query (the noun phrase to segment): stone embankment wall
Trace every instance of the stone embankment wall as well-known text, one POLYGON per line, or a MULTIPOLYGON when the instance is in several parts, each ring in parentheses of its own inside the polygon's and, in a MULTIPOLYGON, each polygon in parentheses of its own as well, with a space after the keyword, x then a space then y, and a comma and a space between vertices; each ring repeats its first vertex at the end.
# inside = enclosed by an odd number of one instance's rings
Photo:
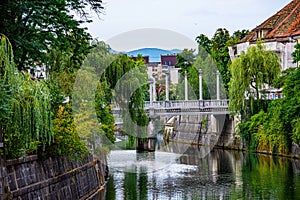
POLYGON ((165 126, 165 136, 167 140, 175 142, 179 142, 193 144, 197 144, 206 146, 210 146, 229 147, 234 149, 238 149, 243 148, 242 144, 239 140, 239 138, 234 136, 234 123, 233 119, 228 116, 228 115, 220 117, 219 122, 219 127, 220 131, 216 132, 214 127, 216 124, 212 121, 214 120, 212 115, 197 115, 193 116, 175 116, 175 119, 171 122, 167 123, 165 126), (205 124, 201 122, 206 121, 205 124))
MULTIPOLYGON (((214 120, 212 115, 199 115, 197 116, 174 116, 174 120, 168 122, 165 126, 164 136, 166 140, 174 142, 185 143, 197 145, 219 147, 228 149, 247 150, 245 145, 240 136, 235 134, 236 123, 233 118, 228 115, 221 117, 222 120, 219 120, 221 125, 221 130, 218 132, 214 131, 214 127, 215 125, 213 121, 214 120), (201 121, 207 120, 206 125, 201 127, 201 121)), ((291 157, 300 158, 300 150, 299 145, 293 143, 291 151, 289 154, 284 154, 276 153, 279 155, 291 157)), ((261 153, 270 154, 275 154, 269 149, 258 149, 257 152, 261 153)))
POLYGON ((51 158, 44 160, 38 160, 36 155, 23 158, 5 161, 1 160, 0 178, 1 183, 0 188, 0 199, 24 199, 28 200, 45 199, 53 200, 82 199, 100 199, 104 194, 104 190, 103 185, 105 184, 107 173, 106 160, 106 156, 102 155, 101 162, 92 158, 92 156, 86 157, 80 161, 73 161, 67 158, 58 157, 56 158, 51 158))

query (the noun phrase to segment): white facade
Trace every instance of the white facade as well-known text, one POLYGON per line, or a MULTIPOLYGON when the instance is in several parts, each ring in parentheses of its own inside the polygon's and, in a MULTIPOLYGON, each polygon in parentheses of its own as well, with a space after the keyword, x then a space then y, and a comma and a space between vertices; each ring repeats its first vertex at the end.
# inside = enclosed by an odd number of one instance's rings
MULTIPOLYGON (((297 42, 291 39, 290 42, 284 43, 277 41, 267 42, 263 43, 267 50, 270 50, 275 52, 278 53, 279 57, 281 61, 281 71, 285 70, 292 67, 296 67, 297 64, 293 62, 292 52, 296 49, 294 47, 297 43, 297 42)), ((233 60, 237 57, 243 52, 247 52, 247 49, 251 46, 253 46, 257 44, 252 44, 249 42, 244 42, 246 43, 241 43, 236 45, 233 47, 229 47, 229 51, 230 57, 233 60)))
POLYGON ((169 79, 171 84, 177 84, 179 81, 179 68, 172 67, 164 68, 163 67, 161 64, 157 64, 157 66, 151 66, 147 68, 147 70, 148 78, 153 77, 157 78, 156 79, 156 81, 162 81, 162 83, 164 79, 164 75, 165 71, 169 70, 170 74, 169 75, 169 79))

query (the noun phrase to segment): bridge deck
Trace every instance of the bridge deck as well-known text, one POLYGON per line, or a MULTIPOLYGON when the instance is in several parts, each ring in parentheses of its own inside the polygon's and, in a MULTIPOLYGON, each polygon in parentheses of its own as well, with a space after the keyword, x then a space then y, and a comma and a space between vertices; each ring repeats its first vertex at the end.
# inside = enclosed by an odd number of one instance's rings
MULTIPOLYGON (((178 115, 187 115, 210 114, 227 114, 229 113, 228 108, 229 100, 227 99, 223 99, 221 100, 192 100, 186 101, 182 100, 168 101, 160 101, 148 102, 150 101, 145 102, 145 109, 148 115, 171 115, 169 114, 178 115)), ((115 114, 119 114, 121 109, 121 108, 117 106, 112 109, 114 115, 115 114)))

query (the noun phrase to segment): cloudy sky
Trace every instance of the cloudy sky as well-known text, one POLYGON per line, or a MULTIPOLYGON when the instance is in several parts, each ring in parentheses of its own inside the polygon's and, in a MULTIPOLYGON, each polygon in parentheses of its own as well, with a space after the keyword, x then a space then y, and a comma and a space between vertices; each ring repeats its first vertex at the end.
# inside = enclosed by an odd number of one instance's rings
MULTIPOLYGON (((171 31, 174 33, 185 36, 192 41, 201 33, 211 37, 219 27, 226 28, 231 33, 236 30, 251 29, 258 25, 278 11, 292 0, 186 0, 182 1, 176 0, 103 0, 105 9, 104 14, 100 15, 100 20, 95 14, 93 23, 87 26, 93 37, 109 42, 115 38, 119 38, 120 35, 131 33, 141 29, 148 30, 158 29, 171 31)), ((151 41, 151 35, 154 35, 150 32, 145 34, 143 40, 151 41)), ((119 50, 127 50, 135 46, 125 47, 118 46, 119 50)), ((145 47, 154 47, 155 44, 152 45, 145 42, 145 47)), ((178 37, 173 38, 178 41, 178 37)), ((136 35, 131 36, 136 38, 136 35)), ((140 47, 138 44, 136 47, 140 47)), ((171 48, 169 46, 165 48, 171 48)), ((138 36, 143 37, 143 35, 138 36)))

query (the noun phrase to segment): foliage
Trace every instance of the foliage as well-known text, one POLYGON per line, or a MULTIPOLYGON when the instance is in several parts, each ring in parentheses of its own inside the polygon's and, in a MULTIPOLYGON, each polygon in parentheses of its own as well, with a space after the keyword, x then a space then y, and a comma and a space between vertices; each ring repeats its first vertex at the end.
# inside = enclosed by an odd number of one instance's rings
POLYGON ((97 92, 95 98, 95 108, 98 119, 101 124, 100 126, 103 131, 104 131, 106 136, 110 141, 114 143, 115 142, 115 138, 114 133, 115 129, 114 118, 112 114, 111 113, 111 105, 110 107, 109 102, 106 101, 108 92, 110 90, 107 84, 107 82, 102 82, 98 84, 97 92))
MULTIPOLYGON (((280 62, 278 56, 275 52, 265 50, 264 46, 262 44, 258 44, 249 48, 246 53, 242 53, 237 59, 233 61, 230 67, 231 79, 229 85, 229 92, 230 102, 229 106, 230 110, 236 113, 240 113, 244 110, 246 110, 245 98, 248 98, 250 103, 250 107, 253 107, 253 105, 259 109, 263 109, 263 102, 259 99, 261 99, 260 93, 267 83, 270 86, 279 75, 280 69, 280 62)), ((253 110, 251 110, 250 113, 255 114, 253 110)))
MULTIPOLYGON (((189 97, 190 99, 194 98, 199 99, 199 70, 202 69, 202 91, 203 99, 212 99, 216 98, 216 74, 217 68, 212 58, 209 54, 205 53, 204 49, 200 45, 199 51, 196 57, 193 50, 187 50, 182 52, 183 54, 179 53, 177 56, 178 62, 176 65, 181 67, 181 81, 177 86, 175 92, 176 93, 171 95, 174 96, 178 99, 184 99, 184 82, 183 78, 186 70, 188 74, 189 92, 189 97), (191 59, 185 59, 184 57, 189 58, 191 59)), ((221 86, 221 97, 226 99, 226 93, 221 86)), ((222 79, 221 82, 222 84, 222 79)))
POLYGON ((194 62, 195 58, 195 50, 193 49, 184 49, 184 50, 176 55, 177 60, 176 67, 183 69, 182 71, 184 74, 184 71, 188 69, 189 65, 190 67, 193 62, 194 62))
MULTIPOLYGON (((195 62, 194 66, 202 70, 203 84, 203 99, 215 99, 216 97, 216 71, 218 70, 214 62, 212 57, 208 54, 204 59, 203 57, 198 55, 195 62)), ((221 98, 226 98, 226 92, 224 91, 224 87, 220 87, 221 91, 221 98)), ((223 83, 221 79, 220 82, 221 85, 223 83)))
POLYGON ((11 107, 10 102, 11 102, 10 89, 5 83, 5 82, 1 77, 0 79, 0 126, 2 126, 6 123, 5 122, 9 117, 11 111, 11 107))
POLYGON ((33 81, 29 75, 25 73, 25 76, 20 76, 21 83, 16 91, 12 94, 13 98, 11 102, 11 111, 12 113, 5 129, 7 142, 7 148, 16 154, 17 150, 13 148, 15 143, 23 144, 23 149, 31 149, 36 150, 37 147, 30 146, 34 143, 41 145, 42 149, 44 149, 46 145, 49 145, 53 139, 51 127, 51 115, 50 94, 46 85, 44 82, 39 82, 33 81))
POLYGON ((230 36, 229 31, 224 28, 218 28, 211 40, 206 35, 202 34, 199 35, 196 39, 199 45, 199 47, 202 47, 212 58, 216 64, 217 67, 221 75, 224 86, 227 92, 228 89, 228 85, 230 80, 230 73, 228 69, 231 63, 228 47, 234 45, 239 42, 242 38, 246 36, 249 32, 248 30, 236 31, 234 32, 232 36, 230 36))
POLYGON ((50 78, 45 81, 45 82, 49 90, 51 102, 51 110, 53 114, 53 117, 51 118, 55 118, 59 108, 59 106, 63 105, 63 103, 66 99, 64 94, 63 89, 59 83, 60 82, 56 82, 55 79, 50 78))
MULTIPOLYGON (((86 7, 90 7, 94 11, 99 14, 103 8, 101 0, 63 0, 48 1, 26 0, 21 2, 16 0, 5 0, 1 2, 0 12, 2 15, 0 22, 1 31, 10 38, 15 55, 15 62, 19 70, 24 70, 29 66, 33 67, 36 64, 42 65, 47 64, 49 56, 47 54, 55 49, 55 51, 63 56, 67 54, 70 59, 70 63, 69 67, 75 68, 79 68, 82 61, 85 56, 89 51, 90 46, 89 41, 91 38, 90 34, 86 32, 86 28, 82 27, 82 24, 91 22, 91 21, 88 15, 90 11, 86 10, 86 7), (74 17, 74 13, 78 13, 78 16, 74 17)), ((48 65, 50 71, 53 65, 48 65)))
POLYGON ((295 50, 292 54, 293 58, 293 62, 296 63, 300 61, 300 44, 299 43, 295 45, 295 50))
POLYGON ((212 47, 211 54, 215 61, 218 69, 221 75, 225 88, 228 88, 228 83, 230 80, 230 74, 228 68, 228 67, 230 63, 229 51, 228 48, 227 43, 230 39, 230 37, 229 32, 225 29, 218 29, 212 39, 212 47))
POLYGON ((262 130, 258 131, 258 132, 255 136, 259 141, 258 149, 266 149, 271 151, 274 153, 280 152, 281 153, 287 153, 289 150, 289 135, 285 130, 284 125, 282 122, 284 111, 281 106, 282 102, 282 100, 276 100, 278 101, 273 101, 269 107, 267 114, 267 118, 262 122, 263 128, 262 130))
POLYGON ((147 84, 148 79, 147 78, 146 67, 143 58, 139 56, 135 62, 129 56, 122 54, 117 57, 105 71, 103 75, 102 80, 107 80, 110 87, 113 94, 111 101, 116 103, 120 105, 122 112, 123 121, 124 121, 123 127, 123 131, 124 131, 134 137, 130 138, 132 139, 137 136, 144 137, 147 131, 142 127, 148 123, 148 119, 144 109, 145 94, 143 91, 142 87, 147 84))
POLYGON ((249 150, 256 150, 257 148, 258 142, 256 137, 253 137, 258 131, 262 129, 262 124, 266 118, 266 113, 265 115, 264 111, 260 111, 259 113, 251 117, 251 119, 244 123, 239 124, 239 130, 242 137, 244 138, 247 143, 249 150))
POLYGON ((273 86, 276 88, 282 88, 285 84, 287 81, 288 77, 292 74, 293 74, 296 69, 297 68, 289 68, 281 72, 281 74, 278 78, 274 80, 273 86))
POLYGON ((102 83, 99 83, 99 79, 92 68, 87 68, 79 70, 76 74, 76 81, 74 87, 73 98, 72 105, 76 128, 79 136, 84 143, 91 151, 96 152, 94 151, 103 144, 107 143, 106 139, 109 139, 109 143, 114 143, 115 139, 114 134, 114 119, 110 112, 109 104, 104 104, 102 97, 105 97, 107 89, 106 85, 102 83))
POLYGON ((247 36, 250 32, 251 31, 247 30, 243 29, 244 30, 238 30, 234 32, 230 38, 229 42, 228 40, 227 42, 227 46, 233 46, 240 42, 241 40, 242 39, 247 36))
POLYGON ((299 126, 300 112, 300 80, 300 71, 298 67, 296 70, 290 70, 288 74, 284 76, 285 84, 284 82, 283 90, 284 98, 279 100, 271 101, 267 111, 265 113, 262 111, 257 114, 252 116, 251 119, 240 125, 240 130, 243 134, 242 135, 250 144, 257 140, 257 148, 263 150, 268 150, 274 153, 280 152, 281 153, 289 153, 291 149, 292 142, 299 144, 300 140, 299 126))
MULTIPOLYGON (((191 49, 184 49, 183 51, 177 54, 177 60, 176 67, 180 68, 180 74, 182 78, 181 79, 179 84, 177 84, 175 91, 176 93, 171 95, 172 97, 177 96, 178 99, 184 99, 184 90, 185 84, 184 82, 185 72, 187 72, 188 76, 189 90, 188 88, 189 95, 188 93, 189 98, 191 98, 195 97, 195 95, 199 94, 199 85, 198 69, 194 67, 195 58, 196 58, 195 54, 195 50, 191 49)), ((197 96, 199 99, 199 95, 197 96)))
POLYGON ((47 150, 45 152, 47 156, 65 156, 74 157, 86 154, 87 150, 85 146, 80 139, 72 116, 71 109, 70 105, 66 104, 64 108, 64 106, 59 106, 59 110, 58 111, 57 116, 53 121, 54 142, 51 145, 47 146, 47 150))
POLYGON ((85 152, 81 142, 76 135, 70 113, 60 106, 64 98, 59 86, 55 84, 52 79, 46 81, 36 80, 27 73, 20 73, 15 67, 12 57, 12 50, 8 40, 5 36, 1 35, 1 50, 6 50, 1 53, 1 60, 3 64, 2 68, 3 72, 0 81, 2 88, 0 93, 3 104, 1 104, 1 122, 5 145, 5 154, 6 158, 14 158, 22 156, 26 153, 29 154, 38 152, 41 155, 45 154, 55 156, 60 155, 69 156, 85 152), (52 121, 52 117, 56 118, 52 121))
POLYGON ((288 136, 292 138, 293 141, 299 144, 300 140, 299 139, 300 135, 299 130, 300 106, 300 69, 298 68, 293 72, 295 73, 291 73, 286 82, 286 83, 283 88, 283 94, 285 98, 283 100, 281 107, 283 109, 283 113, 281 116, 281 123, 283 123, 285 132, 289 135, 288 136))
MULTIPOLYGON (((300 142, 300 127, 299 123, 300 115, 300 72, 299 68, 293 68, 285 70, 281 74, 281 76, 274 80, 274 87, 282 88, 284 98, 278 100, 270 101, 267 109, 265 112, 261 111, 258 114, 250 113, 251 118, 239 125, 239 129, 243 136, 249 144, 255 143, 256 147, 253 149, 267 150, 273 153, 277 153, 279 152, 285 154, 291 151, 292 142, 299 144, 300 142)), ((274 73, 271 69, 275 67, 273 63, 268 70, 258 69, 257 75, 251 79, 253 81, 258 78, 268 80, 268 84, 273 82, 274 73), (268 78, 263 76, 264 73, 268 73, 268 78)), ((250 63, 254 66, 259 66, 268 62, 263 60, 264 54, 258 51, 256 57, 260 58, 259 62, 255 65, 253 63, 258 62, 254 59, 244 59, 243 65, 247 67, 247 63, 250 63)), ((267 63, 278 62, 278 60, 275 56, 272 60, 267 63)), ((293 53, 294 59, 297 59, 297 53, 293 53)), ((240 68, 237 72, 242 71, 240 68)), ((297 52, 296 48, 295 52, 297 52)))
POLYGON ((106 44, 104 42, 94 41, 93 44, 95 46, 84 62, 82 69, 77 74, 76 82, 78 82, 78 86, 76 83, 76 91, 73 95, 77 95, 73 102, 79 110, 76 114, 75 118, 78 124, 80 130, 82 126, 82 131, 78 131, 83 140, 89 141, 88 143, 93 145, 94 147, 98 145, 92 143, 96 141, 90 138, 101 138, 102 144, 104 140, 103 134, 111 143, 115 142, 114 130, 115 131, 114 117, 111 113, 111 98, 112 92, 108 82, 105 78, 102 82, 99 77, 103 76, 105 70, 111 63, 114 57, 110 52, 110 47, 106 44), (91 115, 94 112, 96 112, 96 116, 91 115), (85 130, 86 123, 90 123, 88 124, 85 130), (98 120, 97 124, 94 120, 98 120))
POLYGON ((3 87, 1 93, 3 104, 1 107, 2 111, 6 111, 1 115, 1 128, 4 134, 5 154, 8 158, 20 157, 24 152, 31 153, 37 150, 38 147, 45 148, 45 146, 50 144, 53 139, 51 125, 50 94, 46 85, 43 81, 35 81, 27 74, 22 74, 17 71, 13 62, 13 58, 12 49, 7 37, 1 34, 1 56, 2 70, 1 83, 3 87))
POLYGON ((4 87, 1 93, 3 104, 1 108, 4 112, 1 116, 1 127, 4 135, 5 151, 6 158, 14 158, 23 155, 24 151, 31 153, 37 150, 38 147, 44 148, 52 142, 53 138, 51 124, 50 94, 44 81, 35 81, 27 74, 22 74, 17 71, 13 62, 11 45, 5 35, 1 35, 1 52, 2 70, 1 83, 4 87))
MULTIPOLYGON (((7 73, 5 67, 5 66, 9 67, 12 64, 13 56, 11 45, 7 37, 4 35, 0 33, 0 61, 1 65, 0 78, 0 125, 1 126, 4 125, 6 119, 8 119, 10 114, 10 100, 11 102, 10 89, 11 89, 7 82, 8 82, 7 77, 7 73)), ((0 127, 0 132, 2 128, 0 127)))
POLYGON ((9 117, 11 108, 10 107, 11 96, 10 95, 10 86, 8 85, 7 74, 5 70, 5 66, 10 66, 13 59, 13 55, 11 46, 9 41, 7 37, 2 34, 0 34, 0 61, 1 65, 0 78, 0 131, 2 131, 1 125, 2 127, 5 123, 5 122, 9 117))
MULTIPOLYGON (((114 55, 110 53, 110 47, 102 41, 94 41, 93 44, 95 46, 92 52, 87 57, 84 63, 83 70, 91 73, 86 78, 78 81, 83 85, 95 84, 90 78, 94 76, 97 76, 101 78, 94 78, 97 82, 95 87, 94 96, 89 95, 85 95, 86 91, 84 90, 79 90, 82 92, 76 92, 80 97, 76 97, 77 100, 83 100, 83 102, 76 102, 79 106, 88 109, 92 97, 94 97, 95 103, 94 105, 97 117, 101 128, 105 133, 106 136, 113 144, 115 140, 114 133, 115 129, 114 118, 111 113, 111 106, 120 105, 123 113, 122 115, 124 123, 123 130, 124 131, 132 136, 136 136, 138 134, 144 134, 145 130, 141 130, 140 127, 145 126, 148 122, 148 118, 144 110, 144 101, 149 92, 146 92, 148 86, 147 81, 146 67, 143 59, 140 57, 135 61, 126 55, 124 54, 114 55), (138 125, 137 129, 133 128, 138 125)), ((89 115, 90 111, 85 114, 89 115)), ((89 88, 87 86, 83 88, 89 88)))

